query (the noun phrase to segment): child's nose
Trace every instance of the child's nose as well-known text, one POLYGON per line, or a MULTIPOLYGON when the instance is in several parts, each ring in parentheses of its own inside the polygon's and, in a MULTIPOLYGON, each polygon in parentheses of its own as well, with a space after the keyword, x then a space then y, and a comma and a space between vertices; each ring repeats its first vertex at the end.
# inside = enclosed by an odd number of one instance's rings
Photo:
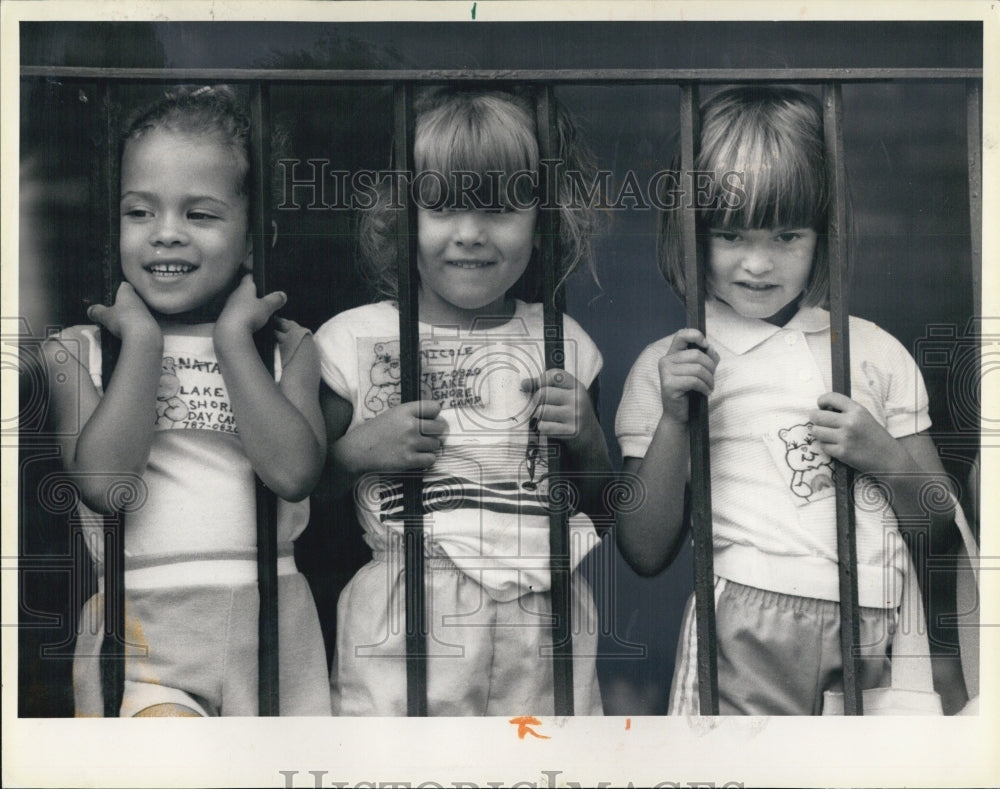
POLYGON ((770 252, 765 246, 751 246, 745 250, 741 263, 741 267, 749 273, 756 275, 764 274, 772 270, 774 266, 770 252))
POLYGON ((169 215, 163 215, 159 219, 154 228, 150 240, 155 245, 163 245, 172 246, 187 243, 188 239, 187 233, 183 226, 182 222, 176 217, 169 215))
POLYGON ((454 239, 457 244, 462 246, 471 245, 478 245, 485 242, 485 223, 480 212, 474 210, 458 211, 454 215, 454 239))

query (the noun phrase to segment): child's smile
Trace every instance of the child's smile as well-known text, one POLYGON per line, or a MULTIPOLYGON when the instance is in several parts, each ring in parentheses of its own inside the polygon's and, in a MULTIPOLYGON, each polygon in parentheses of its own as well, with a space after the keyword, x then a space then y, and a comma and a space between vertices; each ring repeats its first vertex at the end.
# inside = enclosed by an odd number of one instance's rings
POLYGON ((213 139, 165 129, 156 129, 128 142, 122 164, 121 230, 120 249, 123 273, 149 307, 163 314, 174 315, 197 309, 232 286, 240 269, 249 262, 247 197, 239 193, 240 168, 230 148, 213 139))
POLYGON ((453 210, 435 211, 420 208, 418 212, 418 269, 420 276, 420 318, 429 323, 468 326, 477 318, 506 316, 505 301, 507 292, 519 279, 527 267, 533 250, 535 219, 535 210, 517 211, 453 210))
POLYGON ((716 298, 728 304, 737 312, 745 317, 767 320, 775 316, 803 292, 809 281, 817 238, 815 231, 808 228, 784 229, 751 229, 731 230, 711 228, 708 253, 711 291, 716 298))

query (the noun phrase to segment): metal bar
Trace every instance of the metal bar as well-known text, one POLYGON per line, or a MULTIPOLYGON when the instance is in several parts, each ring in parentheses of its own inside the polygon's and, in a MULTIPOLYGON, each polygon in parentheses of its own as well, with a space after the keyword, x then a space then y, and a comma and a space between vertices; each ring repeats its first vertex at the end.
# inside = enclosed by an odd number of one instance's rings
MULTIPOLYGON (((553 88, 550 84, 540 87, 536 103, 536 124, 540 158, 539 179, 540 208, 538 221, 540 226, 545 369, 564 369, 562 300, 557 296, 559 245, 557 217, 557 134, 553 88)), ((564 506, 554 507, 550 502, 555 499, 550 495, 549 520, 549 534, 552 624, 552 644, 554 709, 556 716, 574 715, 573 674, 573 653, 570 596, 571 575, 568 512, 564 506)), ((547 440, 549 492, 553 491, 553 486, 561 484, 562 457, 563 445, 551 438, 547 440)))
MULTIPOLYGON (((280 715, 277 547, 277 497, 257 476, 256 481, 257 556, 259 603, 258 638, 258 714, 263 717, 280 715)), ((258 298, 273 289, 268 262, 271 232, 269 212, 270 181, 269 174, 270 106, 269 85, 255 82, 251 88, 251 157, 252 187, 250 211, 253 242, 253 274, 258 298)), ((269 373, 273 376, 275 347, 273 321, 269 321, 255 337, 257 349, 269 373)))
MULTIPOLYGON (((715 610, 708 400, 704 395, 692 392, 689 396, 689 429, 691 465, 691 522, 694 552, 694 577, 696 605, 697 659, 700 714, 719 715, 715 610)), ((706 334, 705 307, 706 284, 697 235, 696 211, 685 209, 682 226, 686 291, 685 301, 688 325, 706 334)), ((698 89, 695 83, 681 85, 680 120, 681 142, 681 170, 690 181, 690 195, 697 193, 694 180, 695 163, 700 136, 700 118, 698 112, 698 89)))
POLYGON ((983 79, 982 68, 880 68, 724 69, 717 68, 585 69, 340 69, 142 68, 43 66, 23 65, 20 71, 21 77, 43 77, 57 79, 122 79, 136 81, 215 82, 265 81, 274 83, 315 82, 348 84, 363 82, 479 82, 490 81, 582 83, 622 83, 641 84, 695 81, 707 84, 722 83, 772 82, 777 83, 859 82, 893 80, 954 80, 983 79))
POLYGON ((971 275, 973 294, 973 315, 977 317, 982 316, 982 127, 981 81, 967 80, 966 85, 967 125, 967 151, 970 217, 971 275))
MULTIPOLYGON (((832 381, 834 391, 851 397, 849 338, 847 244, 847 205, 844 157, 841 87, 835 82, 824 87, 824 129, 826 164, 830 193, 830 204, 828 220, 828 245, 830 276, 830 306, 832 381)), ((852 483, 854 476, 853 469, 845 463, 836 462, 834 468, 841 621, 840 636, 843 667, 844 707, 846 715, 863 715, 862 690, 859 680, 861 667, 857 646, 860 642, 859 623, 856 538, 852 483)))
MULTIPOLYGON (((407 667, 407 715, 421 717, 428 715, 427 688, 427 656, 426 643, 428 630, 426 617, 422 485, 422 476, 415 473, 403 476, 403 508, 406 611, 405 616, 407 667)), ((398 213, 396 242, 398 299, 400 330, 401 401, 410 402, 420 399, 420 373, 418 307, 418 281, 414 269, 416 258, 416 222, 415 205, 404 190, 400 195, 406 209, 398 213)), ((414 133, 413 122, 413 85, 403 82, 393 85, 394 128, 393 143, 394 168, 398 171, 411 172, 414 133)))
MULTIPOLYGON (((125 626, 125 585, 124 580, 126 515, 120 513, 103 517, 104 553, 104 634, 100 656, 104 717, 119 717, 124 691, 126 651, 125 626)), ((112 305, 122 276, 118 248, 119 218, 118 102, 115 87, 105 81, 98 89, 101 112, 101 150, 98 180, 100 195, 99 203, 107 221, 102 273, 102 303, 112 305)), ((121 342, 101 326, 102 376, 103 388, 106 392, 120 352, 121 342)))

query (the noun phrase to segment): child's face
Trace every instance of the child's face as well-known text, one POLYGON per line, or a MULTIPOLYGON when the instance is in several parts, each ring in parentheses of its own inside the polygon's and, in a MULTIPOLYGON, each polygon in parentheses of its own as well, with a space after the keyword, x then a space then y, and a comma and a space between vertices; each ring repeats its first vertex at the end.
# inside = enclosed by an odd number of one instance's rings
POLYGON ((507 292, 523 274, 530 260, 533 248, 536 213, 534 209, 497 211, 477 210, 445 210, 435 211, 419 208, 418 213, 418 268, 421 284, 421 317, 430 321, 441 320, 463 323, 464 319, 478 316, 499 315, 507 292))
POLYGON ((817 233, 810 228, 731 230, 711 227, 708 250, 710 279, 709 290, 716 298, 727 303, 739 314, 749 318, 768 319, 777 314, 804 291, 809 281, 817 239, 817 233))
POLYGON ((121 168, 121 193, 120 250, 123 273, 149 307, 163 314, 179 314, 202 306, 231 286, 238 271, 250 262, 250 243, 248 233, 248 199, 238 191, 239 168, 231 150, 212 138, 156 128, 126 145, 121 168))

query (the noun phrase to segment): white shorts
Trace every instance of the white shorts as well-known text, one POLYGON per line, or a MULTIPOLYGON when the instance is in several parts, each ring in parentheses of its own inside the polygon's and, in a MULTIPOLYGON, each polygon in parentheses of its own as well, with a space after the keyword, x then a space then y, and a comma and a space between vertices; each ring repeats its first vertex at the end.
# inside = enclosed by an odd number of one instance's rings
MULTIPOLYGON (((554 710, 551 647, 550 594, 532 592, 509 602, 496 601, 472 578, 443 557, 425 559, 428 621, 428 714, 433 716, 552 715, 554 710)), ((358 571, 339 598, 337 644, 331 678, 332 709, 335 715, 406 716, 405 579, 397 563, 374 560, 358 571)), ((574 709, 575 715, 603 715, 596 671, 597 615, 589 585, 579 573, 573 573, 571 587, 573 643, 574 709)))
MULTIPOLYGON (((258 712, 258 628, 259 596, 256 582, 227 585, 133 588, 126 577, 126 629, 127 651, 125 691, 120 713, 125 718, 159 704, 176 703, 205 716, 255 716, 258 712)), ((281 715, 330 715, 325 651, 315 606, 305 577, 294 572, 278 576, 279 642, 279 706, 281 715)), ((73 669, 74 697, 77 717, 99 717, 104 715, 99 656, 103 639, 103 593, 89 599, 82 612, 73 669)))

